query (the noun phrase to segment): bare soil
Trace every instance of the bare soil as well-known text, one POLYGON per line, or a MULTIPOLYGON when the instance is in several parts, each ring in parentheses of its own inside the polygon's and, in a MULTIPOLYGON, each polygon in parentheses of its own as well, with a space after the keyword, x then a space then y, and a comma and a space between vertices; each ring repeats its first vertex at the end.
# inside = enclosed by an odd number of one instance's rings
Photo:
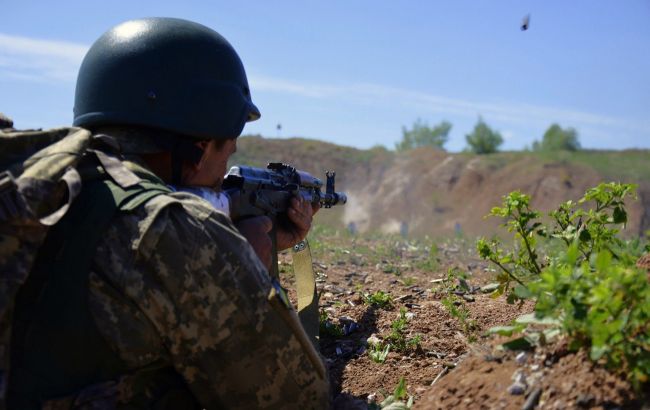
MULTIPOLYGON (((480 289, 493 281, 493 273, 485 262, 478 260, 465 240, 437 244, 435 253, 423 251, 427 244, 396 239, 363 239, 343 235, 322 240, 327 246, 314 248, 314 269, 317 275, 321 309, 326 312, 331 324, 343 330, 343 335, 321 334, 320 347, 328 367, 333 390, 335 409, 367 409, 370 403, 378 404, 392 393, 401 378, 406 380, 409 395, 414 396, 416 409, 482 408, 527 409, 540 408, 564 409, 573 408, 648 408, 622 376, 611 373, 589 361, 583 352, 568 352, 562 343, 525 353, 505 351, 497 347, 503 342, 485 334, 490 327, 507 324, 517 317, 533 310, 533 304, 510 305, 502 298, 493 298, 480 289), (404 335, 406 339, 420 338, 418 346, 401 351, 391 350, 382 364, 370 359, 368 338, 388 343, 392 323, 400 317, 400 309, 405 309, 408 320, 404 335), (364 298, 379 290, 389 293, 393 299, 392 306, 380 307, 368 304, 364 298), (464 322, 451 314, 442 300, 453 297, 457 307, 469 311, 469 316, 464 322), (456 278, 447 278, 450 267, 465 273, 465 286, 456 278), (512 387, 517 376, 523 387, 513 394, 512 387), (423 255, 428 254, 433 263, 423 264, 423 255)), ((280 255, 280 267, 285 285, 293 299, 290 253, 280 255)))

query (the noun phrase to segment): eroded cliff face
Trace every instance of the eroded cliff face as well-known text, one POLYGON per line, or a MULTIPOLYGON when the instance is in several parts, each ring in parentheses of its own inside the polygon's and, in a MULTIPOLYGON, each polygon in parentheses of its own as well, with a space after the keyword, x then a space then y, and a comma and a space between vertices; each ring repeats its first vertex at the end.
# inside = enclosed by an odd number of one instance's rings
MULTIPOLYGON (((366 151, 300 139, 287 140, 245 139, 240 141, 240 152, 248 152, 246 157, 235 158, 234 163, 241 159, 259 166, 267 160, 287 162, 323 178, 325 169, 335 169, 337 173, 337 189, 348 193, 348 204, 336 210, 319 212, 318 218, 325 223, 347 226, 354 225, 358 231, 406 232, 414 236, 444 236, 461 232, 469 236, 494 234, 500 221, 495 218, 484 218, 492 207, 500 204, 502 196, 515 189, 531 195, 533 207, 547 212, 568 199, 578 200, 587 189, 608 179, 593 168, 575 161, 546 159, 527 153, 507 153, 485 156, 465 154, 452 154, 424 148, 398 154, 382 150, 366 151)), ((650 181, 627 180, 623 178, 623 182, 638 183, 638 201, 628 201, 629 221, 627 231, 630 235, 640 235, 650 228, 650 181)))

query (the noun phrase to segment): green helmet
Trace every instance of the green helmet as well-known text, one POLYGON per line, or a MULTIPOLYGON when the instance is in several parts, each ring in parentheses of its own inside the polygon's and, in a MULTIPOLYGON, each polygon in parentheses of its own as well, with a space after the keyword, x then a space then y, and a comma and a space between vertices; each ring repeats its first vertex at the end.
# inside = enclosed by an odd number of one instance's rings
POLYGON ((200 24, 176 18, 148 18, 125 22, 107 31, 91 46, 82 63, 76 85, 74 112, 74 125, 89 128, 108 125, 135 125, 165 130, 198 139, 222 139, 240 136, 246 122, 258 119, 261 114, 252 101, 244 67, 234 48, 218 33, 200 24))

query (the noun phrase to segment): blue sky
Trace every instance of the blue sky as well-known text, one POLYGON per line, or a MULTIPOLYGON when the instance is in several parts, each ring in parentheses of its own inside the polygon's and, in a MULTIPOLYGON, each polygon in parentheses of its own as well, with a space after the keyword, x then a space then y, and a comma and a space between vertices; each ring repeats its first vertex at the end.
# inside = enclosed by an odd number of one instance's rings
POLYGON ((237 48, 247 70, 254 100, 262 112, 262 120, 248 124, 243 132, 285 137, 300 136, 363 148, 379 144, 392 148, 401 137, 401 128, 420 118, 432 125, 447 119, 453 126, 447 148, 453 152, 465 148, 465 135, 471 131, 479 116, 506 138, 502 149, 520 149, 533 143, 552 122, 576 128, 584 148, 650 148, 650 0, 603 1, 518 0, 504 1, 370 1, 362 0, 225 2, 221 1, 56 1, 3 1, 0 31, 0 111, 14 118, 17 128, 48 127, 71 123, 76 72, 86 49, 108 28, 128 19, 151 16, 167 16, 191 19, 218 30, 237 48), (524 15, 531 14, 530 29, 524 32, 518 28, 524 15))

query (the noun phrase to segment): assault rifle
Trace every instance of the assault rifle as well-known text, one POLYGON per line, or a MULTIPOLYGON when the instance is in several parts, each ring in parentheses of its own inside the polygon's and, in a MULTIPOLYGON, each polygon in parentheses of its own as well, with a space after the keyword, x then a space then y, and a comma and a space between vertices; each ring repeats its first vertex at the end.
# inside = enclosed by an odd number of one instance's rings
MULTIPOLYGON (((290 223, 286 212, 290 206, 291 197, 296 196, 325 208, 347 203, 347 197, 345 193, 335 191, 335 172, 326 172, 325 192, 322 191, 323 182, 310 174, 283 163, 269 163, 266 169, 246 166, 235 166, 231 168, 224 179, 222 189, 227 193, 230 203, 230 216, 233 221, 248 217, 266 215, 274 221, 271 235, 273 250, 270 274, 277 292, 283 296, 284 303, 289 307, 290 303, 278 281, 278 271, 276 237, 276 224, 284 225, 290 223)), ((308 241, 304 240, 293 247, 293 260, 297 298, 298 316, 312 343, 318 348, 319 323, 318 298, 308 241)))
POLYGON ((298 170, 289 165, 281 163, 269 163, 266 169, 247 166, 233 166, 225 176, 222 188, 228 195, 230 202, 230 218, 235 221, 246 217, 266 215, 282 223, 286 222, 286 212, 290 206, 290 201, 293 196, 300 197, 314 204, 318 204, 323 208, 330 208, 335 205, 347 203, 347 195, 342 192, 335 192, 335 172, 326 171, 326 181, 325 192, 321 191, 324 183, 319 179, 304 171, 298 170))

